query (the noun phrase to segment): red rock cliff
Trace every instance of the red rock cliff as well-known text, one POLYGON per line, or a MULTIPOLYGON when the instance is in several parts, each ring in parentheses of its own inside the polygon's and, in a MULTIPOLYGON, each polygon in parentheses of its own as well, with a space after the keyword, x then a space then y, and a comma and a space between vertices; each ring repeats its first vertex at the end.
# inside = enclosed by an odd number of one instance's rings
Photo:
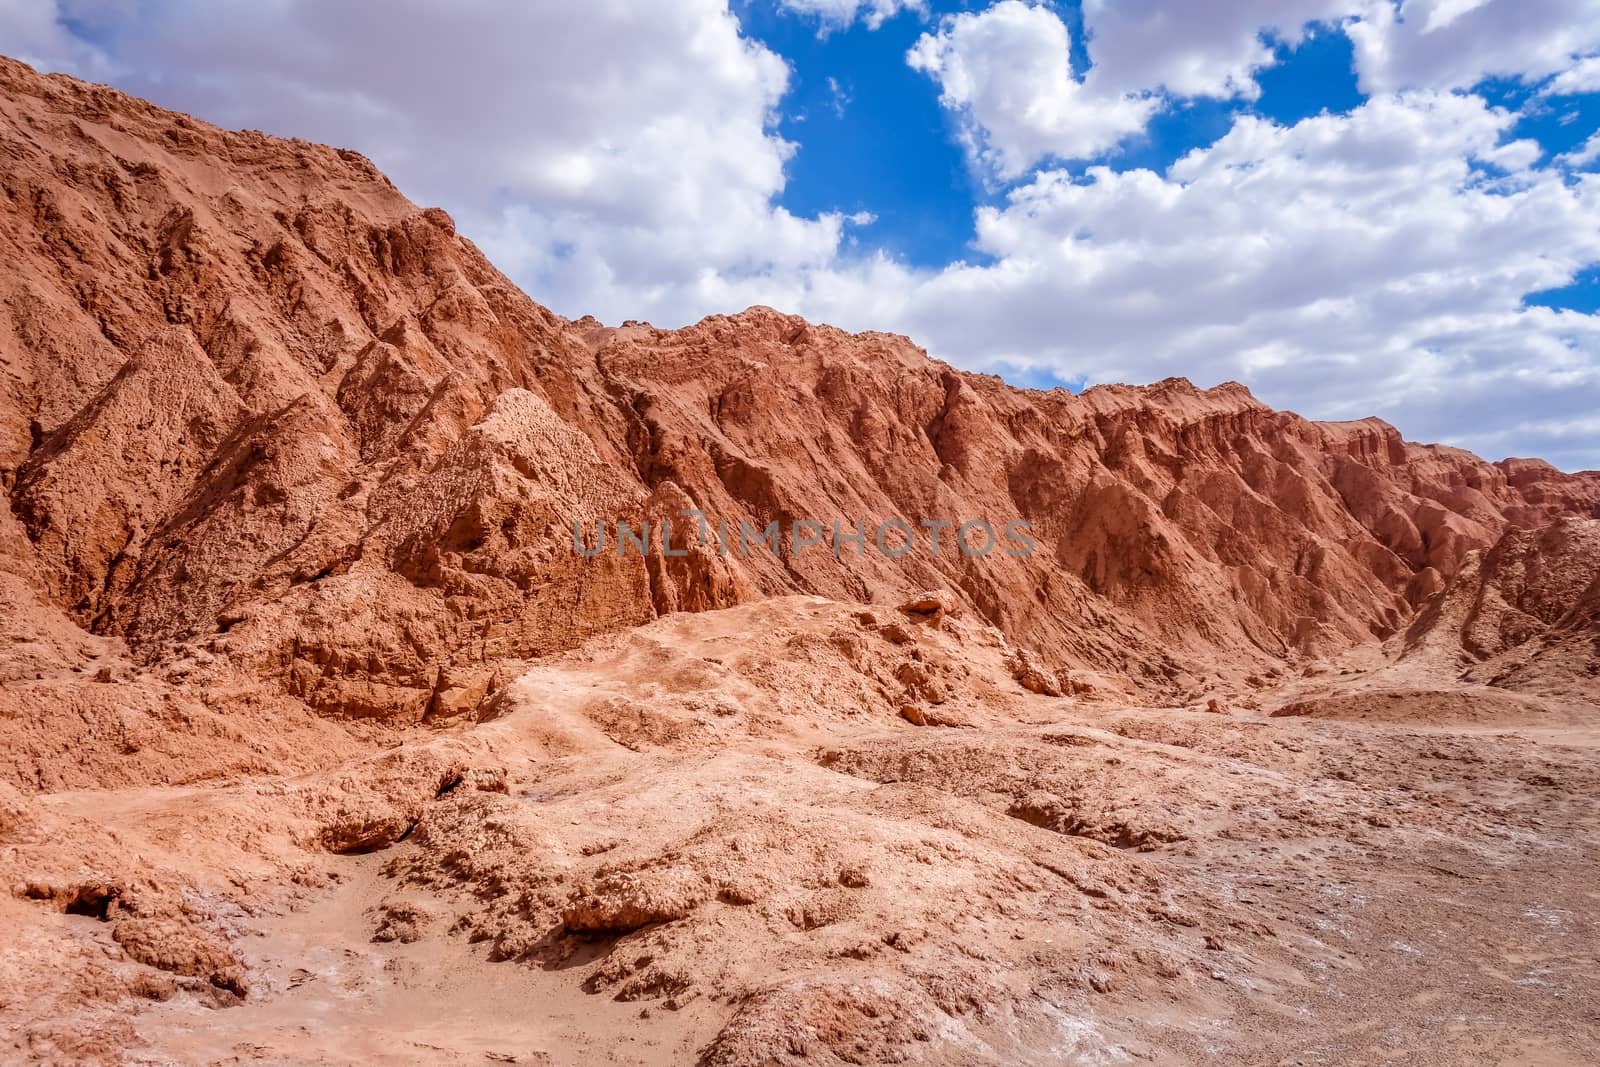
POLYGON ((673 331, 562 320, 522 294, 436 209, 418 210, 358 153, 216 128, 107 89, 0 63, 0 414, 7 595, 21 614, 67 613, 80 627, 125 639, 147 664, 209 662, 267 679, 326 712, 420 718, 482 688, 497 659, 538 655, 675 610, 698 610, 789 591, 871 601, 938 585, 1056 664, 1125 673, 1154 695, 1189 689, 1205 674, 1249 672, 1398 632, 1423 600, 1509 527, 1600 513, 1600 475, 1569 476, 1529 460, 1490 464, 1459 450, 1409 444, 1382 421, 1323 425, 1265 407, 1235 383, 1201 391, 1182 379, 1069 393, 1025 391, 935 362, 904 337, 847 333, 760 308, 673 331), (688 557, 579 557, 571 543, 572 522, 670 517, 691 504, 736 526, 807 520, 1027 520, 1038 548, 1030 558, 918 550, 898 560, 848 547, 724 559, 677 536, 688 557))

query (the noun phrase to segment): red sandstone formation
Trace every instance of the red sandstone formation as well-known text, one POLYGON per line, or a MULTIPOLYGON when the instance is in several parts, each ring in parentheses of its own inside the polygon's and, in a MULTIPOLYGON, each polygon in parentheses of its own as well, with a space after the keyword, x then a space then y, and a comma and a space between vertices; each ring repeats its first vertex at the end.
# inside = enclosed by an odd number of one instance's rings
MULTIPOLYGON (((15 886, 0 919, 39 940, 0 969, 0 1016, 16 1036, 4 1054, 47 1061, 232 1054, 199 1039, 183 1011, 262 1002, 325 1014, 309 934, 292 916, 309 907, 360 952, 389 978, 340 975, 372 1016, 331 1052, 240 1006, 235 1021, 261 1055, 302 1061, 510 1056, 471 1027, 407 1043, 405 1027, 439 1009, 405 967, 458 968, 474 1006, 514 979, 594 1028, 498 1033, 556 1061, 637 1053, 644 1062, 871 1062, 925 1051, 958 1062, 1217 1054, 1142 1010, 1157 1000, 1190 1021, 1230 1014, 1232 1055, 1287 1054, 1274 1014, 1323 989, 1313 1026, 1329 1048, 1377 1016, 1414 1043, 1410 1010, 1350 993, 1408 975, 1390 948, 1437 926, 1438 870, 1512 869, 1496 842, 1546 841, 1545 820, 1592 837, 1595 770, 1587 751, 1405 732, 1414 727, 1593 727, 1600 631, 1600 475, 1409 443, 1382 421, 1321 424, 1265 407, 1237 383, 1026 391, 934 361, 904 337, 847 333, 759 307, 678 330, 561 319, 516 290, 437 209, 418 210, 358 153, 214 128, 112 91, 0 62, 0 596, 0 870, 15 886), (1033 554, 932 552, 923 520, 1028 522, 1033 554), (1385 913, 1339 913, 1361 974, 1330 946, 1318 886, 1358 878, 1385 913), (700 541, 691 509, 733 530, 778 528, 781 549, 725 554, 700 541), (865 523, 868 544, 793 548, 797 523, 865 523), (915 549, 897 560, 875 549, 871 530, 894 518, 914 530, 915 549), (648 553, 617 554, 616 521, 656 528, 648 553), (573 527, 612 527, 608 550, 588 559, 573 546, 573 527), (1507 799, 1490 757, 1534 793, 1507 799), (1456 792, 1415 793, 1446 773, 1456 792), (1258 881, 1321 856, 1287 881, 1258 881)), ((1592 860, 1534 852, 1543 905, 1518 881, 1477 883, 1462 929, 1427 949, 1478 976, 1450 994, 1483 1006, 1534 994, 1484 978, 1511 964, 1472 956, 1534 909, 1593 933, 1592 860)), ((1576 996, 1512 1011, 1497 1048, 1522 1055, 1553 1032, 1593 1038, 1576 996)), ((1507 953, 1553 963, 1540 980, 1587 988, 1584 969, 1531 931, 1507 953)), ((1426 1058, 1468 1061, 1486 1046, 1441 1036, 1426 1058)))
POLYGON ((5 64, 4 379, 0 466, 41 597, 95 633, 124 637, 141 663, 212 654, 326 713, 418 720, 447 675, 484 677, 498 660, 539 655, 676 610, 723 607, 751 596, 803 592, 859 601, 946 586, 993 624, 1062 665, 1128 675, 1150 691, 1179 691, 1220 667, 1246 673, 1399 631, 1421 596, 1509 526, 1600 512, 1600 476, 1569 476, 1519 460, 1495 466, 1453 449, 1409 445, 1380 421, 1325 426, 1264 408, 1237 384, 1199 391, 1184 381, 1040 394, 952 370, 897 336, 847 334, 761 309, 675 331, 563 321, 525 298, 437 210, 417 211, 358 154, 218 130, 114 93, 5 64), (1039 546, 1033 559, 976 559, 920 548, 900 562, 854 548, 688 562, 576 558, 570 525, 676 511, 684 500, 731 526, 800 520, 1028 520, 1039 546))

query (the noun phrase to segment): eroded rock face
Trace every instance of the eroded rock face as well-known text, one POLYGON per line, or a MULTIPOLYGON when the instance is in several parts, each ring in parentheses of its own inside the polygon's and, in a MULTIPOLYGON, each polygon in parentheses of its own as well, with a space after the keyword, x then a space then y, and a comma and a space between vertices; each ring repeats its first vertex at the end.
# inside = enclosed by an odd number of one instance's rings
POLYGON ((12 502, 44 564, 40 571, 53 598, 91 623, 121 603, 141 551, 199 480, 222 444, 246 414, 245 408, 188 331, 170 329, 156 333, 127 359, 118 374, 63 426, 33 451, 17 473, 12 502))
POLYGON ((1600 675, 1600 477, 1406 443, 1384 423, 1318 424, 1267 409, 1236 384, 1201 391, 1185 381, 1039 394, 941 366, 901 337, 846 334, 761 308, 674 331, 558 319, 518 292, 435 210, 417 211, 357 154, 210 128, 114 92, 0 61, 0 794, 0 922, 21 948, 0 954, 0 1058, 10 1062, 216 1062, 246 1053, 282 1061, 651 1057, 710 1062, 1294 1061, 1331 1047, 1356 1060, 1481 1061, 1486 1053, 1580 1060, 1595 1046, 1591 938, 1599 777, 1588 746, 1536 740, 1564 722, 1591 731, 1600 675), (1002 543, 981 559, 959 550, 960 523, 988 519, 1002 543), (877 550, 871 527, 904 518, 916 544, 900 558, 877 550), (1439 1036, 1439 1004, 1485 1025, 1439 1036), (830 534, 805 552, 791 538, 804 519, 830 534), (639 548, 618 552, 618 522, 639 533, 639 548), (727 552, 744 528, 773 542, 727 552), (1030 522, 1027 553, 1006 527, 1030 522))
POLYGON ((1592 704, 1600 697, 1600 520, 1568 517, 1536 529, 1512 528, 1488 549, 1472 553, 1454 578, 1426 602, 1404 636, 1401 653, 1405 660, 1435 664, 1459 672, 1461 678, 1506 688, 1547 694, 1558 693, 1592 704))
POLYGON ((227 945, 219 939, 190 923, 169 919, 129 918, 117 923, 113 929, 113 937, 129 958, 161 971, 202 979, 217 987, 242 997, 248 994, 249 986, 241 966, 227 945))
POLYGON ((936 588, 1041 657, 1038 676, 1088 669, 1145 692, 1184 696, 1209 675, 1244 673, 1404 630, 1417 607, 1509 526, 1600 512, 1600 480, 1521 460, 1492 465, 1453 449, 1410 445, 1384 423, 1318 424, 1268 409, 1235 384, 1202 391, 1183 380, 1042 394, 945 367, 899 336, 846 333, 760 308, 673 331, 560 319, 515 290, 437 209, 417 210, 359 154, 210 127, 114 92, 0 61, 0 249, 10 265, 0 285, 0 466, 19 563, 34 597, 98 634, 125 639, 147 667, 205 656, 325 713, 401 721, 472 713, 497 662, 546 654, 675 611, 701 611, 794 592, 890 604, 936 588), (652 523, 648 552, 605 551, 588 560, 574 550, 572 524, 652 523), (779 528, 779 547, 725 552, 702 540, 687 510, 734 530, 779 528), (958 524, 977 518, 992 524, 1000 544, 982 559, 958 550, 958 524), (895 559, 872 544, 878 524, 904 518, 915 535, 913 550, 895 559), (822 522, 824 544, 796 552, 795 523, 822 522), (867 529, 864 545, 833 538, 833 520, 867 529), (1003 534, 1009 522, 1029 522, 1030 555, 1003 534), (937 557, 924 521, 947 522, 937 557))

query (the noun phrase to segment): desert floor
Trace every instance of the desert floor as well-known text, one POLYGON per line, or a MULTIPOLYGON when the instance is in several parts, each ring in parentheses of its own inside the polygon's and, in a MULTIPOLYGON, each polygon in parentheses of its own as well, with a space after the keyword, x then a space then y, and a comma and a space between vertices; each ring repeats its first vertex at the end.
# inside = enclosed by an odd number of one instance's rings
POLYGON ((529 668, 485 721, 409 736, 371 754, 295 780, 244 777, 172 787, 58 792, 15 807, 21 832, 0 853, 16 892, 0 908, 13 932, 0 1008, 12 1060, 245 1063, 940 1062, 1591 1063, 1600 1049, 1600 721, 1593 708, 1444 684, 1370 649, 1206 709, 1127 707, 1107 693, 1031 694, 1003 668, 1009 651, 997 633, 964 618, 922 619, 812 598, 786 598, 703 615, 676 615, 529 668), (921 726, 871 697, 874 678, 908 675, 932 694, 921 726), (155 959, 167 983, 129 976, 128 954, 155 959), (118 929, 141 922, 155 931, 137 953, 118 929))

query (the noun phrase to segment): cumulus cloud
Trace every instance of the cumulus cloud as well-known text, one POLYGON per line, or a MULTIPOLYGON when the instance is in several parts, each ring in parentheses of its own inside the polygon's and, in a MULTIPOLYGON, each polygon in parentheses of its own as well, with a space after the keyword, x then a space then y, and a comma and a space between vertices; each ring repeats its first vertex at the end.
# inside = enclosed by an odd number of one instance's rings
MULTIPOLYGON (((356 147, 368 154, 415 199, 445 205, 533 292, 566 311, 676 319, 720 309, 709 302, 725 280, 787 272, 832 260, 847 220, 835 214, 803 219, 776 205, 794 147, 775 132, 775 118, 790 76, 786 61, 743 35, 725 0, 676 0, 672 3, 590 0, 580 4, 531 4, 505 0, 446 6, 427 0, 277 0, 132 0, 121 5, 90 4, 74 14, 116 59, 118 86, 218 122, 356 147)), ((53 4, 20 0, 37 24, 53 4)))
MULTIPOLYGON (((1217 0, 1203 4, 1181 4, 1166 0, 1083 0, 1084 19, 1090 34, 1090 57, 1122 92, 1160 87, 1175 97, 1252 98, 1256 93, 1255 74, 1276 61, 1269 44, 1297 45, 1309 26, 1319 24, 1340 29, 1351 37, 1363 92, 1374 93, 1416 88, 1468 88, 1495 76, 1535 82, 1569 69, 1578 58, 1600 51, 1600 0, 1217 0)), ((1599 77, 1600 71, 1589 71, 1569 78, 1567 84, 1599 77)))
POLYGON ((1415 87, 1469 88, 1492 76, 1534 82, 1567 71, 1578 57, 1600 50, 1600 0, 1407 0, 1401 5, 1388 0, 1373 0, 1359 5, 1360 18, 1346 27, 1355 45, 1362 90, 1371 93, 1415 87))
POLYGON ((1600 131, 1589 137, 1585 144, 1570 152, 1558 157, 1559 162, 1569 167, 1576 168, 1582 168, 1600 161, 1600 131))
POLYGON ((70 32, 63 21, 72 14, 60 0, 0 0, 0 51, 37 67, 48 69, 69 68, 87 74, 105 69, 104 57, 95 48, 70 32))
POLYGON ((1271 43, 1298 44, 1311 23, 1338 20, 1357 11, 1360 0, 1212 0, 1206 3, 1173 4, 1170 0, 1084 0, 1083 15, 1090 34, 1089 53, 1091 62, 1118 92, 1162 89, 1174 97, 1253 98, 1259 94, 1255 74, 1276 61, 1271 43))
POLYGON ((939 82, 943 104, 961 115, 963 134, 976 162, 1001 179, 1016 179, 1044 159, 1084 160, 1108 153, 1172 100, 1257 98, 1259 72, 1277 62, 1277 45, 1297 46, 1315 25, 1346 32, 1353 42, 1360 86, 1369 95, 1406 89, 1468 89, 1493 76, 1536 83, 1553 77, 1548 92, 1566 94, 1600 90, 1600 0, 1216 0, 1201 5, 1162 0, 1083 0, 1088 70, 1071 71, 1069 31, 1054 10, 1038 0, 1002 0, 982 11, 948 16, 913 48, 907 61, 939 82))
POLYGON ((1268 401, 1336 419, 1382 414, 1422 439, 1446 439, 1495 453, 1541 449, 1569 465, 1600 465, 1600 447, 1554 427, 1600 409, 1600 318, 1523 305, 1526 293, 1566 285, 1583 266, 1600 259, 1600 176, 1569 183, 1557 172, 1530 168, 1539 153, 1528 143, 1505 140, 1516 118, 1469 95, 1425 92, 1376 98, 1346 116, 1319 116, 1289 127, 1246 116, 1216 145, 1190 153, 1165 174, 1092 168, 1083 178, 1048 170, 1013 191, 1005 205, 978 212, 978 244, 993 262, 872 283, 900 296, 853 313, 848 291, 834 294, 836 318, 889 320, 962 365, 1047 370, 1060 380, 1146 381, 1181 372, 1203 384, 1243 379, 1268 401))
POLYGON ((1083 159, 1105 154, 1130 135, 1143 131, 1151 116, 1173 99, 1253 99, 1260 93, 1255 74, 1274 63, 1276 44, 1298 45, 1311 25, 1343 19, 1367 5, 1367 0, 1218 0, 1205 4, 1181 4, 1166 0, 1085 0, 1082 9, 1089 65, 1084 72, 1071 69, 1071 33, 1056 11, 1038 0, 1003 0, 981 11, 946 16, 934 31, 923 35, 907 56, 908 63, 939 83, 943 105, 961 116, 962 134, 975 162, 998 179, 1016 179, 1044 159, 1083 159))
POLYGON ((850 27, 859 17, 869 29, 877 29, 889 18, 906 11, 928 15, 927 0, 777 0, 779 7, 819 19, 824 31, 850 27))
POLYGON ((906 56, 911 66, 930 75, 940 84, 942 105, 963 115, 963 135, 974 158, 1001 178, 1017 178, 1042 158, 1092 156, 1143 128, 1158 103, 1147 96, 1106 91, 1094 75, 1080 84, 1071 71, 1068 28, 1052 10, 1014 0, 1003 0, 980 14, 965 13, 944 18, 937 32, 923 35, 906 56))
POLYGON ((1084 0, 1089 68, 1076 80, 1068 70, 1070 39, 1054 11, 1005 0, 979 13, 948 17, 914 49, 908 61, 936 78, 976 161, 1001 179, 1025 179, 1003 207, 978 210, 978 245, 990 264, 958 265, 897 284, 906 298, 872 308, 960 363, 1044 371, 1061 380, 1144 380, 1181 372, 1205 381, 1242 377, 1271 400, 1336 418, 1385 413, 1414 433, 1494 450, 1542 447, 1570 464, 1600 465, 1600 448, 1572 432, 1538 434, 1536 426, 1585 425, 1563 415, 1600 408, 1600 318, 1523 304, 1529 293, 1562 287, 1600 257, 1600 196, 1593 177, 1563 178, 1600 158, 1600 134, 1544 170, 1536 142, 1506 140, 1517 117, 1459 92, 1493 76, 1549 85, 1549 93, 1586 91, 1600 31, 1596 0, 1225 0, 1201 6, 1154 0, 1084 0), (1038 162, 1100 157, 1175 97, 1252 98, 1276 43, 1295 44, 1318 23, 1351 35, 1361 85, 1375 97, 1349 116, 1324 116, 1287 128, 1244 115, 1225 138, 1160 174, 1093 167, 1081 179, 1053 169, 1028 176, 1038 162), (1542 414, 1505 429, 1510 410, 1542 414), (983 306, 977 319, 957 309, 983 306))
POLYGON ((1600 56, 1588 56, 1553 78, 1544 92, 1554 96, 1600 93, 1600 56))
POLYGON ((1181 4, 1166 0, 1083 0, 1084 19, 1091 35, 1091 60, 1110 69, 1122 90, 1161 87, 1176 97, 1254 97, 1256 72, 1275 61, 1268 43, 1298 44, 1309 25, 1322 24, 1345 31, 1354 42, 1356 67, 1364 93, 1377 93, 1413 89, 1464 89, 1496 76, 1534 83, 1558 74, 1564 91, 1583 92, 1600 83, 1600 69, 1577 61, 1600 50, 1600 0, 1217 0, 1204 4, 1181 4))

